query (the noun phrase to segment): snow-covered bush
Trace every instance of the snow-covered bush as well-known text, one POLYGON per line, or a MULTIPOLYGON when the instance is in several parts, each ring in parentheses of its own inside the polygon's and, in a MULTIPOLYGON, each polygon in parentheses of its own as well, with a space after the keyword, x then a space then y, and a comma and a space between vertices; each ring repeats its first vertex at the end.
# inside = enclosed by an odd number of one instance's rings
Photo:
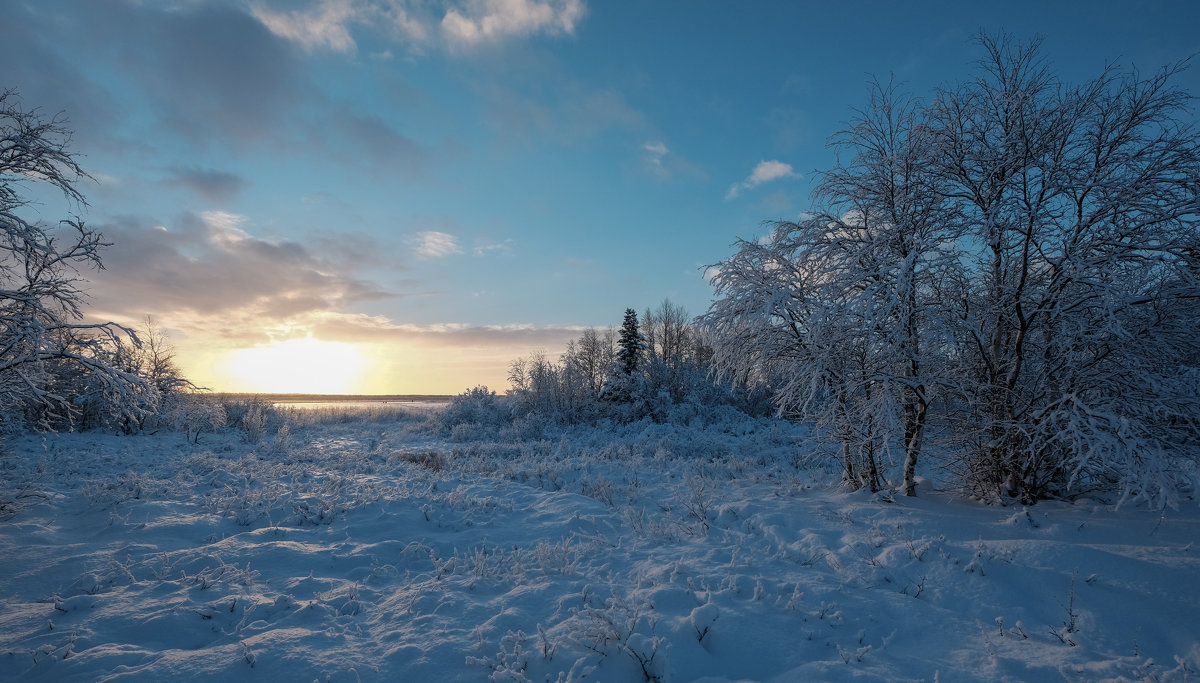
POLYGON ((278 422, 280 419, 274 407, 269 402, 256 398, 250 398, 243 400, 226 400, 221 403, 226 416, 226 426, 239 430, 247 443, 257 444, 266 433, 269 425, 278 422))
POLYGON ((163 410, 164 417, 169 420, 172 427, 183 432, 187 441, 199 444, 201 431, 216 431, 227 425, 227 418, 223 404, 214 397, 199 393, 178 393, 172 395, 165 403, 163 410))
POLYGON ((506 404, 485 386, 477 386, 454 397, 450 402, 436 417, 441 431, 455 441, 467 441, 494 435, 510 418, 510 413, 506 404))

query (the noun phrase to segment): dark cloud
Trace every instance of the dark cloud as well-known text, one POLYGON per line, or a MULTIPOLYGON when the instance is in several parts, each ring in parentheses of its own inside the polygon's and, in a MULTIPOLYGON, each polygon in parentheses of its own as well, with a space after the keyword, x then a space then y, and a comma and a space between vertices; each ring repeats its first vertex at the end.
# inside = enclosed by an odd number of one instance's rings
POLYGON ((300 55, 291 43, 273 34, 239 4, 223 2, 189 3, 148 3, 119 0, 64 0, 55 2, 6 3, 0 53, 2 87, 18 87, 28 100, 49 109, 66 111, 82 143, 90 149, 101 145, 141 150, 147 135, 145 120, 131 115, 142 101, 151 105, 157 120, 152 123, 156 128, 173 132, 199 145, 225 140, 237 145, 275 140, 281 132, 280 120, 315 93, 304 85, 300 55))
POLYGON ((77 23, 55 3, 5 3, 2 11, 4 26, 0 43, 0 89, 18 89, 26 109, 38 108, 49 115, 63 113, 75 135, 76 146, 92 149, 124 145, 113 135, 126 112, 117 97, 82 74, 78 67, 78 52, 85 37, 77 34, 77 23))
POLYGON ((137 16, 145 34, 128 44, 124 62, 127 69, 146 78, 149 97, 156 103, 166 126, 199 141, 218 136, 243 143, 273 138, 281 120, 302 98, 298 65, 295 49, 239 8, 207 5, 190 11, 141 11, 137 16))
MULTIPOLYGON (((237 178, 195 165, 192 159, 224 155, 273 159, 281 165, 314 158, 324 165, 330 161, 355 173, 398 174, 409 181, 425 178, 425 168, 444 151, 417 141, 390 121, 390 110, 364 111, 354 103, 333 102, 309 75, 313 57, 298 44, 276 34, 250 13, 248 4, 234 0, 139 2, 132 0, 63 0, 50 3, 14 3, 3 11, 6 30, 0 44, 0 88, 19 88, 26 102, 50 112, 65 111, 77 135, 74 147, 84 152, 101 152, 170 173, 168 181, 196 192, 210 202, 229 203, 245 185, 237 178)), ((404 97, 378 103, 375 107, 429 107, 422 92, 409 86, 404 97)))
POLYGON ((246 185, 246 180, 236 174, 208 169, 179 167, 171 167, 168 171, 169 175, 166 182, 171 185, 183 187, 192 191, 211 202, 219 204, 227 204, 233 201, 246 185))

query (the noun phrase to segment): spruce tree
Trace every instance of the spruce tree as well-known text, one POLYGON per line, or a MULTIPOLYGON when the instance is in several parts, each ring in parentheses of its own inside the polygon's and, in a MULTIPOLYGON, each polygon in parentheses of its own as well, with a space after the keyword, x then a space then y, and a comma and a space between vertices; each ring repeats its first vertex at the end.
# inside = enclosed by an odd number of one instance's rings
POLYGON ((639 331, 637 314, 632 308, 626 308, 623 323, 619 333, 617 358, 621 369, 625 375, 631 375, 636 371, 641 352, 646 349, 645 339, 639 331))

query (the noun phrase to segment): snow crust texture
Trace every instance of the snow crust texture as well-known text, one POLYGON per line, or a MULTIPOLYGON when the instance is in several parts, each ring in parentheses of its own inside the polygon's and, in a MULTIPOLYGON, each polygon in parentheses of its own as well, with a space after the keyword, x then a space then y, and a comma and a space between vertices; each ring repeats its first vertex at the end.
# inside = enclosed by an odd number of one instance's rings
POLYGON ((31 681, 187 680, 630 681, 955 680, 1195 680, 1200 674, 1200 515, 1194 507, 1162 513, 1085 501, 1022 508, 983 506, 948 492, 923 490, 917 499, 844 492, 820 462, 800 457, 803 429, 762 420, 692 429, 650 424, 568 431, 555 438, 516 442, 436 440, 410 415, 301 423, 253 445, 228 432, 188 445, 179 433, 115 438, 92 433, 23 437, 0 451, 0 679, 31 681))

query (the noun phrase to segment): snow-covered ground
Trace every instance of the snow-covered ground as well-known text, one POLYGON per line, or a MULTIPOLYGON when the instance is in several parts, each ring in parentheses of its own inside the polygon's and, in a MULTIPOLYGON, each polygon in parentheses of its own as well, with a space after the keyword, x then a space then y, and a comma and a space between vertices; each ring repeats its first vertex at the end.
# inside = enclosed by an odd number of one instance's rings
POLYGON ((832 486, 830 473, 801 455, 802 430, 762 421, 692 430, 653 425, 573 432, 544 441, 446 441, 430 437, 418 417, 377 411, 361 418, 296 418, 285 430, 250 445, 233 432, 202 436, 198 446, 173 433, 118 438, 94 433, 23 437, 0 451, 0 678, 7 680, 243 680, 548 681, 917 680, 1197 680, 1200 666, 1200 510, 1156 511, 1085 501, 1018 507, 984 506, 952 493, 925 489, 917 499, 851 493, 832 486))

